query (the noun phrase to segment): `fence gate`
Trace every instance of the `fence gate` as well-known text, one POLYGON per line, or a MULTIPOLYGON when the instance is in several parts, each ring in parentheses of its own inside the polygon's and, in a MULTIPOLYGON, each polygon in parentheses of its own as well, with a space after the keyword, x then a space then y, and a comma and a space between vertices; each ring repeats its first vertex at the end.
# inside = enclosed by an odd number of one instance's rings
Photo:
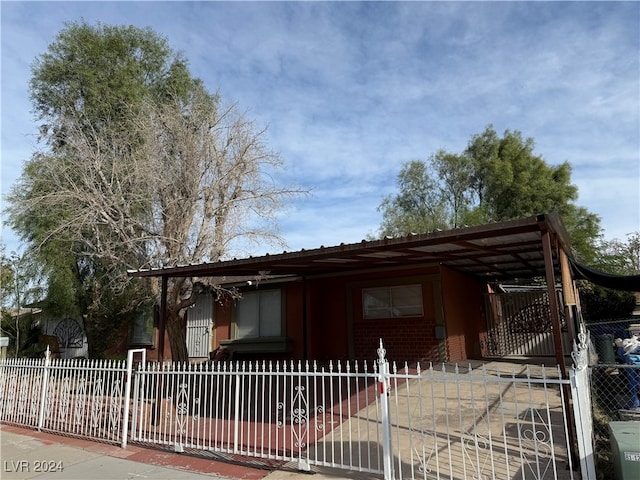
POLYGON ((594 479, 589 447, 591 443, 588 398, 578 395, 577 390, 588 392, 586 369, 573 369, 570 379, 562 379, 559 368, 520 366, 503 371, 446 365, 428 367, 388 364, 382 344, 378 351, 378 360, 372 364, 328 363, 215 362, 197 365, 141 365, 134 377, 134 395, 131 439, 137 443, 162 445, 178 451, 209 451, 234 459, 236 455, 278 462, 295 462, 302 470, 317 465, 378 474, 386 479, 441 478, 490 478, 571 479, 575 478, 594 479), (569 391, 574 396, 575 418, 569 415, 569 391), (579 425, 576 442, 572 442, 574 421, 579 425), (579 449, 578 456, 572 456, 574 445, 579 449))
POLYGON ((588 398, 589 392, 587 368, 572 369, 570 379, 562 379, 560 369, 529 366, 512 366, 504 371, 490 370, 484 365, 477 369, 443 365, 437 368, 430 366, 424 370, 405 365, 400 371, 394 365, 390 377, 391 418, 394 470, 389 478, 506 479, 520 478, 535 479, 596 479, 592 454, 591 415, 588 398), (569 411, 569 390, 574 399, 573 415, 567 415, 569 411), (577 425, 576 440, 572 441, 573 424, 577 425))
MULTIPOLYGON (((555 356, 554 335, 548 296, 547 292, 543 290, 519 291, 505 293, 493 293, 485 295, 485 310, 487 314, 487 333, 481 339, 482 356, 487 357, 534 357, 555 356)), ((572 351, 571 340, 566 330, 565 319, 562 317, 562 332, 561 336, 565 351, 572 351)), ((558 294, 558 301, 561 306, 563 298, 558 294)))

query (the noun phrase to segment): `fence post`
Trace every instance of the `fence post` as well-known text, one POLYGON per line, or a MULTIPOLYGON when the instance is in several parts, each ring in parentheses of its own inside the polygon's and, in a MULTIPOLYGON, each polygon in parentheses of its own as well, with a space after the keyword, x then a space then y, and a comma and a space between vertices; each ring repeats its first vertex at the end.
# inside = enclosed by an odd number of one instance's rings
POLYGON ((573 413, 578 447, 578 453, 580 458, 581 478, 585 480, 596 480, 595 465, 593 447, 593 427, 591 407, 588 361, 588 353, 589 335, 582 330, 578 335, 579 345, 574 344, 572 355, 574 364, 569 373, 571 388, 571 398, 574 403, 573 413))
MULTIPOLYGON (((240 413, 240 396, 241 376, 239 373, 239 362, 236 362, 235 368, 236 370, 236 380, 234 404, 234 428, 233 449, 233 453, 237 454, 239 451, 238 445, 239 441, 240 413)), ((244 373, 244 362, 242 365, 242 370, 244 373)))
POLYGON ((50 358, 51 353, 48 344, 45 352, 45 356, 43 374, 42 387, 41 385, 40 405, 37 430, 41 431, 44 423, 44 419, 46 398, 46 394, 48 387, 49 372, 50 358))
POLYGON ((380 340, 380 345, 377 350, 378 356, 378 372, 379 394, 381 409, 381 418, 383 443, 382 447, 384 476, 384 480, 393 480, 394 476, 393 469, 393 453, 391 439, 391 423, 389 403, 389 381, 390 377, 388 360, 385 358, 386 352, 383 346, 382 338, 380 340))
POLYGON ((129 423, 130 400, 129 399, 131 391, 131 383, 133 367, 133 355, 136 353, 142 353, 142 361, 146 362, 146 349, 129 349, 127 357, 127 364, 125 378, 125 393, 123 398, 124 404, 122 431, 121 447, 126 449, 129 423))

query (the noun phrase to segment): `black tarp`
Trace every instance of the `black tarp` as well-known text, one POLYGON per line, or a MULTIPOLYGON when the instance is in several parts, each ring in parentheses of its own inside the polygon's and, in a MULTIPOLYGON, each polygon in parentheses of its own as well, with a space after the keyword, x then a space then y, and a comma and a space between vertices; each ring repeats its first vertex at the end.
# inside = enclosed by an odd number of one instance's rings
POLYGON ((587 280, 600 286, 616 290, 620 290, 634 292, 640 292, 640 275, 631 275, 627 276, 610 274, 582 265, 570 257, 570 263, 574 279, 579 280, 587 280))

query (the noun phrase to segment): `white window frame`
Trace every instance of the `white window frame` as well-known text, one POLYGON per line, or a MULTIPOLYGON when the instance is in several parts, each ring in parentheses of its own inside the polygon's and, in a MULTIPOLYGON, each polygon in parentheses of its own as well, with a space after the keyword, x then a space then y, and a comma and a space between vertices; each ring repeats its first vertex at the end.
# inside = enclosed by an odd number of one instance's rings
POLYGON ((404 285, 393 285, 362 288, 362 314, 364 319, 399 318, 422 317, 424 313, 422 289, 422 284, 408 284, 404 285))

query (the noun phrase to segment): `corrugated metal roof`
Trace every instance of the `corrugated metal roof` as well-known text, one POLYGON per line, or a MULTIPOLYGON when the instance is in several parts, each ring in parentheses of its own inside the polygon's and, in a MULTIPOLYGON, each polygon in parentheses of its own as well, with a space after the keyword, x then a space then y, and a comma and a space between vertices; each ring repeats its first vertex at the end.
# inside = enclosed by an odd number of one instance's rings
POLYGON ((492 281, 499 281, 545 276, 545 267, 542 243, 542 233, 549 232, 555 247, 564 249, 569 255, 568 236, 560 218, 555 215, 540 215, 511 221, 396 238, 392 238, 306 250, 192 265, 129 272, 135 277, 167 276, 172 277, 295 275, 309 276, 324 274, 333 274, 377 269, 437 265, 444 265, 453 269, 492 281))

